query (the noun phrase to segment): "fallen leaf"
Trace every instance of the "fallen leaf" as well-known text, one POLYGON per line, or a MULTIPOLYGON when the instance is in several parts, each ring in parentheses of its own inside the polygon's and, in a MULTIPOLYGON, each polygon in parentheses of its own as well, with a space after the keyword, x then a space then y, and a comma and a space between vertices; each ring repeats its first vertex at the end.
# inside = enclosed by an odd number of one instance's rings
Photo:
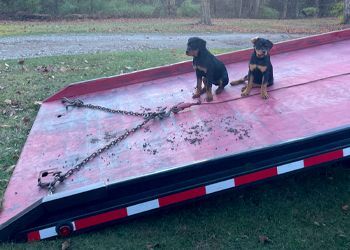
POLYGON ((35 101, 34 104, 37 105, 42 105, 42 101, 35 101))
POLYGON ((349 209, 349 205, 346 204, 342 206, 342 210, 344 211, 348 211, 349 209))
POLYGON ((12 127, 10 125, 2 124, 1 123, 0 128, 7 128, 12 127))
POLYGON ((6 63, 5 64, 5 65, 8 69, 9 65, 6 63))
POLYGON ((13 165, 11 166, 10 166, 6 168, 6 172, 11 172, 16 166, 17 165, 13 165))
POLYGON ((6 99, 4 102, 9 105, 13 104, 11 103, 13 102, 9 99, 6 99))
POLYGON ((148 250, 154 250, 155 248, 159 248, 160 246, 160 244, 158 243, 155 244, 149 243, 148 242, 146 246, 148 250))
POLYGON ((22 118, 23 123, 26 125, 28 125, 30 121, 30 118, 26 116, 22 118))
POLYGON ((61 67, 60 67, 59 71, 62 72, 66 72, 67 70, 67 68, 63 66, 61 67))
POLYGON ((273 243, 272 242, 268 237, 264 235, 260 235, 259 238, 259 242, 263 244, 269 243, 273 243))
POLYGON ((60 249, 65 250, 69 249, 70 245, 70 241, 68 240, 64 241, 62 244, 62 248, 60 249))

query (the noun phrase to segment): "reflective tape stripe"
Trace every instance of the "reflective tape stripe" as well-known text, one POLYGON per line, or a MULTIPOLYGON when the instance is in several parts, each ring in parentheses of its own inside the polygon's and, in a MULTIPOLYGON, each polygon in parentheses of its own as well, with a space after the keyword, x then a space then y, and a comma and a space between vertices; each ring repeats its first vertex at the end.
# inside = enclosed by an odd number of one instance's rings
POLYGON ((206 194, 205 187, 200 187, 196 188, 185 191, 178 193, 159 198, 159 203, 161 207, 187 200, 202 196, 203 196, 206 194))
POLYGON ((270 168, 262 170, 248 174, 244 175, 234 178, 236 186, 242 185, 250 183, 277 175, 277 168, 275 167, 271 168, 270 168))
POLYGON ((51 228, 48 228, 40 230, 39 229, 40 239, 44 239, 49 238, 55 236, 57 236, 58 235, 56 231, 56 227, 49 227, 51 228))
POLYGON ((333 151, 326 153, 318 155, 304 159, 304 167, 308 167, 311 166, 316 165, 334 160, 339 159, 343 157, 343 150, 335 150, 337 151, 333 151))
POLYGON ((343 155, 344 157, 349 156, 350 156, 350 147, 343 149, 343 155))
POLYGON ((140 213, 151 210, 158 208, 159 208, 159 203, 158 199, 154 199, 156 200, 153 200, 145 202, 135 205, 127 207, 127 212, 128 216, 129 216, 140 213))
POLYGON ((233 188, 235 185, 234 179, 228 179, 230 180, 223 181, 209 185, 205 186, 206 192, 206 194, 208 194, 212 193, 217 192, 228 189, 233 188))
POLYGON ((293 171, 300 169, 304 167, 304 161, 297 161, 295 162, 294 162, 282 165, 277 167, 277 170, 278 174, 282 174, 293 171))
POLYGON ((122 218, 127 217, 127 212, 125 208, 120 208, 122 209, 118 209, 103 213, 100 214, 87 217, 74 221, 75 225, 75 226, 77 230, 90 227, 96 225, 115 220, 122 218))

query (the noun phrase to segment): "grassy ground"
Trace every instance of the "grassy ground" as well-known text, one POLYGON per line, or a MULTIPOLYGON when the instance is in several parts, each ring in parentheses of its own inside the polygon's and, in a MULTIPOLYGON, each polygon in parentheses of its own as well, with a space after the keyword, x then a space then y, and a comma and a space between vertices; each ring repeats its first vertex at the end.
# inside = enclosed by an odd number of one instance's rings
MULTIPOLYGON (((335 165, 326 170, 319 170, 290 177, 240 191, 232 191, 206 200, 200 201, 98 231, 70 238, 69 243, 72 249, 322 249, 350 249, 350 184, 350 171, 335 165)), ((2 194, 39 108, 37 103, 69 83, 99 77, 171 63, 188 59, 181 51, 171 50, 161 51, 153 51, 118 53, 107 53, 94 55, 66 56, 29 59, 25 62, 25 70, 14 60, 3 61, 0 65, 0 188, 2 194), (40 72, 41 66, 48 66, 49 73, 40 72)), ((0 249, 60 249, 65 240, 59 239, 29 244, 0 244, 0 249)))
POLYGON ((316 19, 311 19, 280 20, 242 19, 213 19, 213 26, 198 25, 198 19, 119 19, 97 20, 58 21, 54 22, 20 22, 0 21, 0 36, 57 33, 94 33, 98 32, 105 33, 122 33, 131 31, 135 33, 142 32, 148 32, 163 33, 167 32, 174 33, 185 32, 189 33, 200 32, 245 32, 260 33, 269 32, 274 33, 278 32, 291 33, 300 33, 313 34, 326 32, 346 28, 350 26, 340 25, 338 19, 334 18, 328 18, 316 19))

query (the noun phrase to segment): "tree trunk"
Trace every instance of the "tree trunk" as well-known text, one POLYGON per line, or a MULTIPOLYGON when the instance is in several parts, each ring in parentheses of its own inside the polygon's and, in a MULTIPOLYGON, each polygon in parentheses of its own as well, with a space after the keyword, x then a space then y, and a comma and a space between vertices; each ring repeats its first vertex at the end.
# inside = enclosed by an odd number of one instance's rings
POLYGON ((176 15, 176 0, 167 0, 167 15, 171 17, 175 17, 176 15))
POLYGON ((345 24, 349 24, 350 22, 350 0, 344 0, 344 22, 345 24))
POLYGON ((253 9, 254 7, 253 16, 255 18, 257 18, 259 13, 260 8, 261 0, 255 0, 255 3, 253 9))
POLYGON ((320 9, 320 0, 315 0, 315 4, 316 10, 317 11, 315 17, 319 17, 320 9))
POLYGON ((203 24, 208 25, 212 25, 210 13, 210 0, 201 0, 201 19, 200 23, 203 24))
POLYGON ((295 0, 295 18, 298 18, 299 16, 299 0, 295 0))
POLYGON ((288 0, 284 0, 286 1, 283 1, 283 8, 282 15, 282 19, 286 19, 287 18, 288 8, 288 0))
POLYGON ((238 18, 241 18, 242 17, 243 5, 243 0, 238 0, 238 18))

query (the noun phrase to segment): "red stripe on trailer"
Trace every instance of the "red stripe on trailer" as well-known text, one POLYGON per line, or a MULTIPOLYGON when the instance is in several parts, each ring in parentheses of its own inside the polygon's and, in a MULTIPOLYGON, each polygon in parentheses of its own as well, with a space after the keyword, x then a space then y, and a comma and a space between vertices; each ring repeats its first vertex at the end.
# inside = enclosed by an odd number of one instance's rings
POLYGON ((178 193, 163 197, 159 198, 159 203, 160 207, 169 205, 175 203, 191 199, 198 197, 203 196, 206 194, 205 187, 203 186, 201 187, 200 187, 192 189, 178 193))
POLYGON ((27 239, 29 242, 34 241, 38 241, 42 238, 40 238, 40 234, 39 231, 32 231, 34 232, 29 232, 27 235, 27 239))
POLYGON ((319 164, 342 158, 343 156, 343 150, 341 149, 342 150, 338 150, 330 152, 315 156, 304 159, 304 167, 308 167, 319 164))
POLYGON ((248 174, 244 175, 234 178, 235 182, 236 187, 237 186, 253 182, 267 178, 278 175, 277 174, 277 167, 272 167, 274 168, 271 168, 263 170, 248 174))
POLYGON ((127 217, 127 212, 126 208, 121 208, 123 209, 119 209, 100 214, 80 219, 76 220, 75 222, 75 226, 76 230, 77 230, 89 227, 107 222, 127 217))

